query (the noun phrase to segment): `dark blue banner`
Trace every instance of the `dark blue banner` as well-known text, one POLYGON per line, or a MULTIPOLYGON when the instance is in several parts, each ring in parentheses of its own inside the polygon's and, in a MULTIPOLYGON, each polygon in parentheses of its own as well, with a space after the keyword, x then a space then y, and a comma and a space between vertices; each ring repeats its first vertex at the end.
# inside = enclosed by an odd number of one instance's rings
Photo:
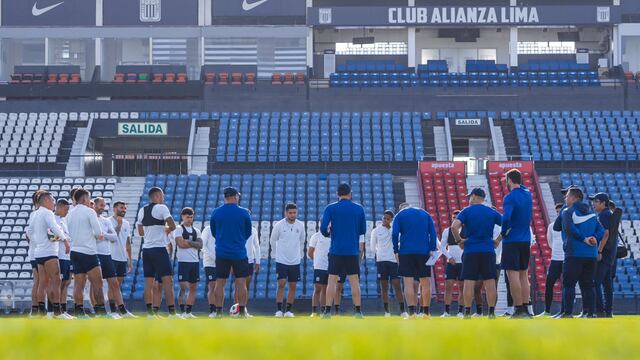
POLYGON ((198 0, 104 0, 103 7, 103 22, 104 26, 198 26, 198 0))
POLYGON ((2 0, 2 26, 95 26, 96 22, 96 14, 95 1, 91 0, 2 0))

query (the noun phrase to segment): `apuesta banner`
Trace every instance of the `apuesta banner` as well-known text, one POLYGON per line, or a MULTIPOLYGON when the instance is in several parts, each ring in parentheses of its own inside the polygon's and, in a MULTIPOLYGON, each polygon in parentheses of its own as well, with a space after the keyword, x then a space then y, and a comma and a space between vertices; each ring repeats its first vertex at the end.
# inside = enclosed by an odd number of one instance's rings
POLYGON ((420 161, 419 164, 419 169, 421 173, 434 173, 438 172, 461 173, 465 173, 466 163, 462 161, 420 161))
POLYGON ((621 10, 619 6, 590 6, 586 5, 568 6, 478 6, 456 7, 443 6, 417 7, 315 7, 307 9, 307 25, 360 26, 405 26, 409 25, 424 26, 464 26, 517 25, 564 25, 597 24, 613 24, 621 22, 621 10))
POLYGON ((534 169, 533 162, 531 161, 488 161, 487 164, 487 171, 491 174, 502 173, 508 171, 512 169, 517 169, 523 172, 527 172, 531 173, 534 169))

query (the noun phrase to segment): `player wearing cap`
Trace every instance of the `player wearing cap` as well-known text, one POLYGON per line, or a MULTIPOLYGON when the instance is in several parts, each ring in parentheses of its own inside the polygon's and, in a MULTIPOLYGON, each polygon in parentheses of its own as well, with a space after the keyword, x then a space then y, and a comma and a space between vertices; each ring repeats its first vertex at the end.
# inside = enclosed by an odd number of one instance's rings
POLYGON ((522 185, 522 175, 518 169, 512 169, 505 173, 505 181, 510 193, 505 196, 503 201, 504 207, 504 212, 502 220, 502 229, 501 233, 503 242, 501 265, 507 272, 511 295, 513 299, 515 308, 514 317, 531 317, 526 306, 530 297, 530 290, 528 276, 531 236, 530 227, 532 216, 532 194, 522 185))
MULTIPOLYGON (((68 235, 57 223, 53 211, 56 204, 54 197, 48 191, 43 191, 38 194, 36 201, 38 205, 29 224, 29 228, 28 232, 34 244, 34 256, 38 266, 38 274, 39 278, 38 285, 37 296, 40 312, 44 312, 45 296, 52 302, 53 314, 48 314, 48 318, 71 319, 69 315, 61 312, 60 301, 60 291, 61 287, 60 270, 58 255, 61 240, 68 245, 68 235)), ((68 246, 65 248, 68 252, 68 246)))
POLYGON ((167 305, 170 317, 181 317, 175 313, 175 298, 173 286, 173 271, 170 257, 166 247, 168 240, 168 236, 177 228, 168 208, 164 203, 164 194, 161 188, 153 187, 148 192, 150 203, 142 207, 138 213, 137 229, 139 234, 144 237, 144 241, 142 245, 143 261, 145 283, 144 290, 144 298, 149 316, 155 316, 153 311, 154 285, 155 278, 157 274, 162 282, 166 298, 167 305))
POLYGON ((583 317, 590 317, 595 309, 595 294, 593 281, 595 274, 598 251, 597 243, 604 236, 604 228, 597 220, 597 216, 591 210, 590 206, 583 200, 584 194, 581 188, 572 186, 562 191, 565 196, 565 206, 554 223, 554 231, 561 231, 565 252, 565 260, 563 266, 563 293, 564 313, 558 318, 573 318, 573 308, 575 296, 575 287, 576 283, 580 284, 583 304, 583 317))
MULTIPOLYGON (((111 256, 115 271, 118 288, 122 294, 121 288, 126 274, 132 271, 131 235, 130 237, 131 230, 129 222, 124 219, 127 209, 127 205, 122 201, 116 201, 113 205, 113 216, 108 218, 117 234, 117 241, 110 243, 111 256)), ((124 306, 119 309, 121 317, 132 318, 136 316, 132 314, 124 306)))
MULTIPOLYGON (((564 259, 564 252, 561 232, 553 229, 553 223, 550 223, 547 230, 547 239, 551 248, 551 260, 546 277, 545 292, 545 310, 537 317, 545 317, 550 315, 553 298, 553 292, 555 284, 561 278, 564 259)), ((560 212, 563 207, 562 202, 555 205, 556 214, 559 216, 560 212)), ((561 307, 560 314, 564 313, 564 305, 561 300, 561 307)))
POLYGON ((359 239, 366 233, 366 219, 364 209, 352 201, 351 187, 344 182, 338 186, 337 192, 338 201, 328 205, 324 210, 320 230, 323 235, 332 239, 328 259, 328 283, 326 293, 326 301, 322 317, 330 318, 331 306, 335 296, 338 279, 342 274, 346 274, 350 284, 356 318, 362 318, 361 301, 361 293, 359 281, 359 263, 362 258, 364 245, 359 239))
POLYGON ((215 283, 217 278, 215 264, 215 239, 211 233, 210 226, 206 226, 202 232, 202 239, 203 243, 202 248, 203 265, 206 279, 207 291, 207 298, 209 306, 209 317, 216 317, 216 308, 214 302, 214 297, 215 283))
POLYGON ((74 316, 86 318, 83 306, 83 293, 88 278, 91 285, 90 288, 95 300, 94 310, 97 316, 106 316, 102 286, 102 273, 97 252, 97 243, 106 241, 97 214, 91 206, 90 194, 87 190, 79 189, 74 194, 76 205, 69 213, 67 217, 67 223, 71 241, 70 258, 74 272, 74 316))
POLYGON ((210 231, 215 238, 216 268, 216 274, 217 278, 214 293, 214 303, 216 307, 216 316, 221 316, 224 299, 224 287, 232 270, 235 277, 235 290, 238 296, 239 316, 245 316, 245 310, 247 298, 246 278, 249 272, 248 258, 245 244, 251 235, 252 229, 251 217, 248 210, 239 206, 240 194, 234 187, 228 187, 223 190, 225 204, 213 210, 210 222, 210 231))
MULTIPOLYGON (((462 295, 463 288, 462 271, 462 251, 449 227, 443 230, 440 245, 440 249, 447 262, 445 269, 445 275, 446 279, 445 284, 445 294, 444 296, 445 310, 441 317, 450 317, 451 315, 450 311, 453 295, 453 289, 454 283, 458 283, 458 315, 459 317, 463 316, 464 306, 462 295)), ((460 212, 458 209, 452 212, 452 223, 460 212)))
POLYGON ((304 224, 297 219, 298 210, 296 204, 292 203, 288 203, 285 207, 285 218, 277 222, 274 226, 270 238, 270 242, 272 250, 275 254, 277 278, 277 289, 276 296, 277 310, 275 314, 276 317, 294 317, 292 308, 295 298, 295 294, 297 282, 300 281, 300 263, 305 240, 305 233, 304 224), (285 286, 288 282, 288 290, 286 308, 283 314, 283 305, 285 286))
POLYGON ((183 318, 195 318, 192 311, 196 296, 196 288, 199 281, 199 250, 202 249, 203 242, 199 230, 193 227, 194 215, 194 210, 188 207, 181 210, 181 218, 182 222, 178 228, 173 232, 173 236, 176 246, 176 257, 178 261, 178 271, 179 291, 178 302, 181 314, 183 318), (185 294, 188 288, 188 296, 185 294))
POLYGON ((370 246, 375 255, 377 270, 377 277, 380 284, 381 292, 385 314, 385 318, 391 316, 389 308, 389 287, 390 283, 394 287, 396 299, 399 305, 400 315, 405 316, 405 305, 398 273, 398 265, 393 246, 392 237, 391 224, 395 215, 392 210, 387 210, 383 213, 381 225, 373 229, 371 233, 370 246))
POLYGON ((408 309, 408 316, 416 316, 417 296, 414 287, 414 278, 418 277, 422 292, 421 297, 422 315, 429 316, 429 309, 431 298, 430 284, 431 268, 426 264, 429 258, 437 248, 437 237, 434 223, 430 214, 422 209, 414 207, 407 203, 402 203, 399 208, 400 210, 393 221, 392 234, 393 250, 398 260, 399 266, 398 272, 404 281, 404 295, 408 309))
POLYGON ((502 217, 497 211, 483 204, 486 196, 485 190, 476 187, 468 195, 470 205, 461 211, 451 226, 451 230, 458 243, 463 247, 463 256, 462 277, 464 281, 463 291, 465 306, 464 318, 470 318, 471 306, 474 296, 474 286, 477 281, 484 282, 490 318, 495 317, 495 309, 497 294, 495 282, 496 276, 496 258, 495 249, 500 243, 492 238, 494 226, 502 224, 502 217), (462 240, 459 233, 463 225, 467 238, 462 240))
POLYGON ((599 193, 590 197, 594 210, 597 214, 598 220, 604 229, 604 234, 598 245, 598 255, 596 267, 595 282, 596 304, 596 310, 599 317, 612 317, 613 297, 613 276, 612 272, 614 259, 616 255, 616 247, 617 249, 616 238, 608 239, 613 232, 611 220, 613 214, 609 208, 609 196, 605 193, 599 193))
MULTIPOLYGON (((60 267, 61 277, 60 299, 61 313, 67 313, 67 304, 68 288, 72 273, 72 268, 70 260, 70 245, 69 241, 61 241, 59 245, 59 251, 58 255, 60 267)), ((64 199, 59 199, 56 204, 55 213, 56 221, 69 239, 69 233, 66 221, 66 217, 69 211, 69 202, 64 199)))

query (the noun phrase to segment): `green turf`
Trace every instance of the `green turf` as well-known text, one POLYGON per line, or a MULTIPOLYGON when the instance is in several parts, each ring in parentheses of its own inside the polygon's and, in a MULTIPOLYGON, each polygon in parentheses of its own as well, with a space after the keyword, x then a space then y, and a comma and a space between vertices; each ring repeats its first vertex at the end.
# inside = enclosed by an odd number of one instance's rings
POLYGON ((233 359, 352 359, 356 358, 413 359, 431 358, 444 359, 454 358, 493 359, 635 359, 640 358, 640 317, 620 317, 612 319, 528 320, 506 320, 441 318, 404 320, 397 318, 368 317, 362 320, 344 317, 328 320, 304 318, 280 319, 257 317, 250 319, 219 319, 171 320, 163 319, 107 320, 103 319, 66 321, 52 320, 0 319, 0 358, 16 360, 29 359, 108 359, 113 360, 141 358, 150 359, 186 359, 203 360, 212 358, 233 359))

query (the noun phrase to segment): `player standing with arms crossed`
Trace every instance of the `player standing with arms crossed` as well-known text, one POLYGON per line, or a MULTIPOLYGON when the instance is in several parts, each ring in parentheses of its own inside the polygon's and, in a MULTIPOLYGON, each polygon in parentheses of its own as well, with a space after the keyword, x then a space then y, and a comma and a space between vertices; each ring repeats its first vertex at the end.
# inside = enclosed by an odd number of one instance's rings
MULTIPOLYGON (((125 203, 121 201, 116 201, 113 205, 113 216, 109 218, 117 234, 118 240, 115 242, 110 243, 111 249, 111 255, 115 270, 118 288, 121 289, 126 274, 132 271, 131 229, 130 224, 125 218, 127 207, 125 203)), ((135 318, 136 316, 127 311, 124 314, 121 309, 121 316, 128 318, 135 318)))
MULTIPOLYGON (((462 251, 453 234, 449 228, 445 228, 442 233, 440 245, 440 249, 447 262, 445 270, 446 279, 445 286, 445 294, 444 298, 445 306, 445 310, 441 317, 451 317, 450 309, 453 295, 453 287, 454 283, 458 283, 458 317, 462 317, 464 309, 463 293, 462 266, 462 251)), ((460 212, 458 209, 452 212, 452 218, 451 222, 453 223, 460 212)))
MULTIPOLYGON (((72 273, 72 269, 70 259, 70 241, 61 241, 60 243, 58 256, 60 265, 61 279, 60 301, 61 311, 63 313, 67 313, 67 304, 68 288, 72 273)), ((66 217, 69 211, 69 202, 64 199, 59 199, 56 204, 55 214, 56 221, 66 235, 69 240, 69 234, 68 227, 66 223, 66 217)))
POLYGON ((194 215, 194 210, 188 207, 181 210, 181 217, 182 223, 173 233, 177 250, 176 255, 178 262, 178 270, 179 292, 178 301, 182 317, 186 319, 195 317, 192 313, 192 309, 195 302, 197 284, 199 281, 199 250, 202 249, 202 239, 199 230, 193 227, 194 215), (188 288, 188 296, 185 294, 188 288))

